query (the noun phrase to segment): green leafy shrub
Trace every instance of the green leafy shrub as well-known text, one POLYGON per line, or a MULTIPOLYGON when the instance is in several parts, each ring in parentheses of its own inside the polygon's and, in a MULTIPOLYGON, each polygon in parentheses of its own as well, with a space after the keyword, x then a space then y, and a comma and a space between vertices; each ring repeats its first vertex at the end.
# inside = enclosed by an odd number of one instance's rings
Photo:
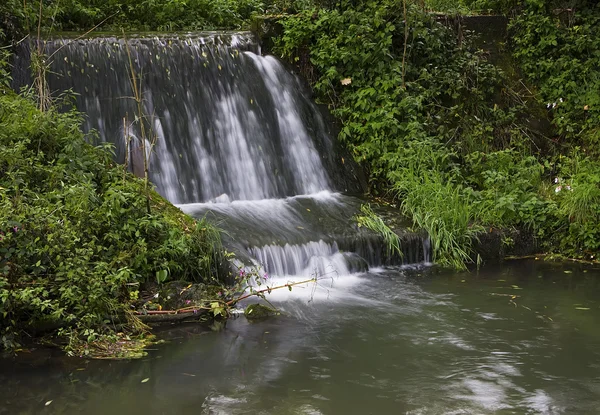
POLYGON ((468 8, 464 4, 462 1, 454 0, 426 0, 424 3, 427 8, 434 11, 448 13, 456 13, 460 12, 463 13, 468 12, 468 8))
POLYGON ((216 278, 221 253, 219 232, 202 221, 195 222, 156 194, 152 194, 152 214, 147 214, 143 181, 123 172, 123 167, 115 166, 109 146, 95 147, 88 144, 79 128, 80 118, 76 113, 40 112, 33 102, 14 94, 0 95, 0 306, 2 343, 6 346, 14 345, 21 330, 29 331, 42 330, 46 327, 68 326, 83 330, 109 331, 109 323, 123 320, 128 308, 129 298, 135 298, 145 282, 170 279, 205 281, 216 278))
POLYGON ((583 146, 590 152, 596 152, 600 141, 600 52, 600 6, 594 5, 556 13, 552 12, 544 2, 525 2, 526 8, 511 21, 512 41, 515 56, 528 79, 539 87, 539 101, 548 108, 557 132, 556 141, 566 144, 583 146))
POLYGON ((566 5, 561 1, 547 2, 531 0, 523 2, 523 8, 510 22, 511 38, 514 54, 524 74, 538 89, 538 101, 546 107, 555 127, 555 136, 553 140, 562 146, 561 154, 555 157, 553 183, 542 193, 548 202, 543 218, 551 218, 538 230, 546 236, 548 249, 570 256, 581 258, 597 258, 600 247, 600 215, 600 183, 598 173, 600 169, 598 146, 600 138, 600 34, 600 7, 596 2, 574 1, 566 5))
POLYGON ((494 226, 502 226, 521 223, 532 224, 531 219, 521 211, 521 207, 527 204, 530 200, 539 198, 537 193, 542 181, 543 167, 534 156, 525 156, 512 149, 506 149, 488 153, 480 152, 472 152, 465 159, 465 167, 466 179, 474 193, 474 202, 480 209, 479 219, 484 224, 494 226))

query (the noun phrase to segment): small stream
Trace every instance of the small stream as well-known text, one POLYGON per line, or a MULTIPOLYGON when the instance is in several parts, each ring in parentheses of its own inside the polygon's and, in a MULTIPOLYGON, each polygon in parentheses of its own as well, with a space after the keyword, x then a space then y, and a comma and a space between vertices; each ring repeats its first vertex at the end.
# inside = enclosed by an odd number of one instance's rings
POLYGON ((258 323, 250 323, 242 316, 229 321, 225 330, 216 333, 193 324, 165 327, 158 335, 170 341, 154 347, 146 358, 136 361, 94 361, 56 356, 53 352, 37 351, 3 359, 0 365, 0 414, 320 414, 595 414, 600 397, 600 295, 600 270, 572 264, 555 264, 529 260, 487 266, 478 271, 460 273, 421 266, 377 268, 363 274, 341 275, 320 281, 319 286, 276 291, 268 298, 282 311, 282 316, 258 323))

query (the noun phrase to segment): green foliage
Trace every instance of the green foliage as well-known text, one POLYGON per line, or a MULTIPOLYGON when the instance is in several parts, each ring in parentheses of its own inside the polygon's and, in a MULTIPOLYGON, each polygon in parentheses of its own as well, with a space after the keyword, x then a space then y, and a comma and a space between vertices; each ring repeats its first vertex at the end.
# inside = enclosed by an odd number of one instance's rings
POLYGON ((596 258, 600 249, 600 184, 598 172, 600 168, 598 146, 600 142, 600 56, 600 8, 596 2, 583 1, 561 2, 543 2, 530 0, 524 2, 524 9, 511 21, 512 43, 515 56, 527 78, 539 88, 538 101, 545 106, 552 119, 556 133, 554 140, 563 147, 563 155, 557 156, 554 181, 544 194, 548 208, 542 210, 546 223, 538 227, 539 231, 546 239, 550 249, 572 257, 596 258), (562 7, 569 10, 555 10, 562 7))
POLYGON ((496 13, 507 13, 512 10, 518 7, 522 0, 461 0, 461 4, 469 10, 473 12, 496 13))
POLYGON ((10 55, 8 51, 4 50, 0 50, 0 95, 3 95, 9 93, 11 80, 12 79, 10 73, 9 59, 10 55))
POLYGON ((31 28, 26 23, 37 14, 36 13, 33 4, 28 4, 20 0, 4 0, 0 5, 0 45, 7 39, 4 39, 5 36, 11 37, 10 35, 18 31, 28 30, 31 28))
POLYGON ((147 214, 143 181, 123 173, 122 167, 115 166, 109 146, 95 147, 88 144, 79 128, 79 117, 76 113, 40 112, 31 101, 14 94, 0 96, 0 295, 1 334, 4 346, 13 346, 21 329, 25 331, 64 326, 85 330, 109 331, 108 324, 124 320, 129 301, 144 283, 159 278, 161 282, 169 278, 204 281, 215 277, 221 253, 219 232, 202 221, 195 222, 156 194, 152 194, 152 214, 147 214))
POLYGON ((560 163, 559 176, 555 180, 554 189, 555 199, 557 206, 557 213, 562 220, 561 224, 566 230, 563 237, 558 241, 561 251, 571 256, 582 257, 597 256, 600 246, 600 193, 600 162, 591 160, 576 148, 571 157, 562 157, 560 163))
MULTIPOLYGON (((57 30, 87 30, 101 23, 101 29, 116 29, 123 28, 133 30, 183 30, 236 29, 246 26, 252 14, 263 10, 263 3, 258 0, 145 0, 141 1, 127 0, 52 0, 43 2, 43 28, 57 30)), ((0 7, 0 18, 6 20, 11 15, 20 27, 29 30, 38 24, 38 2, 23 2, 11 0, 5 5, 0 7)))
POLYGON ((434 174, 422 177, 414 176, 407 180, 400 182, 396 185, 402 204, 402 211, 414 220, 415 225, 427 232, 432 243, 433 260, 440 265, 463 269, 466 263, 471 262, 474 255, 472 251, 472 242, 483 229, 480 225, 475 225, 474 221, 478 218, 477 206, 469 196, 467 191, 451 182, 445 182, 439 175, 434 174))
POLYGON ((542 182, 543 167, 534 156, 524 156, 512 149, 507 149, 489 153, 474 152, 465 157, 465 169, 467 182, 472 193, 471 198, 479 211, 478 218, 487 225, 500 227, 509 224, 527 224, 535 226, 534 219, 531 214, 521 209, 539 198, 537 192, 542 182))
POLYGON ((264 10, 266 14, 276 14, 287 13, 294 14, 300 11, 310 9, 319 5, 319 3, 324 3, 322 0, 321 2, 314 0, 265 0, 264 3, 264 10))
POLYGON ((452 13, 465 13, 469 11, 468 7, 466 7, 463 1, 453 0, 427 0, 424 2, 427 9, 432 10, 437 12, 452 13))
POLYGON ((556 140, 562 143, 581 146, 590 152, 596 152, 600 141, 600 56, 600 6, 596 5, 559 13, 549 12, 545 4, 541 6, 535 2, 526 2, 526 8, 516 16, 511 25, 514 54, 529 80, 539 86, 539 99, 547 108, 557 132, 556 140))
POLYGON ((461 268, 475 256, 471 251, 471 242, 486 224, 509 226, 528 223, 540 207, 535 202, 543 168, 537 158, 528 156, 532 150, 532 135, 520 120, 527 111, 525 101, 518 91, 505 87, 511 83, 502 71, 488 62, 482 53, 470 47, 469 39, 460 39, 452 29, 438 22, 409 1, 406 29, 401 0, 364 2, 347 10, 312 10, 284 19, 284 35, 278 40, 276 51, 293 62, 302 63, 309 60, 310 66, 301 66, 312 80, 317 96, 327 104, 343 124, 339 137, 370 173, 374 193, 393 194, 402 201, 402 208, 419 228, 425 229, 431 236, 437 262, 461 268), (520 210, 529 201, 527 213, 520 210))
POLYGON ((359 215, 355 218, 359 227, 365 227, 374 231, 382 236, 386 246, 388 255, 397 255, 402 257, 403 253, 401 247, 401 242, 399 236, 391 229, 385 223, 372 209, 368 204, 366 205, 361 205, 361 211, 362 215, 359 215))
POLYGON ((440 264, 461 268, 476 257, 471 244, 485 229, 518 227, 535 233, 543 249, 576 257, 597 257, 600 249, 600 164, 597 160, 600 128, 600 6, 584 0, 567 2, 483 0, 407 2, 408 12, 405 20, 401 0, 369 1, 336 10, 312 9, 283 20, 284 33, 278 41, 276 51, 297 65, 312 82, 318 98, 329 105, 342 124, 340 138, 371 174, 372 192, 399 198, 404 213, 431 236, 435 260, 440 264), (537 88, 519 83, 517 70, 509 76, 486 60, 482 53, 472 48, 469 37, 463 38, 422 11, 422 6, 440 11, 490 10, 496 11, 518 10, 511 26, 513 51, 525 75, 537 88), (530 119, 539 118, 545 106, 551 116, 557 136, 542 143, 529 129, 530 119), (562 7, 575 7, 575 11, 555 10, 562 7))

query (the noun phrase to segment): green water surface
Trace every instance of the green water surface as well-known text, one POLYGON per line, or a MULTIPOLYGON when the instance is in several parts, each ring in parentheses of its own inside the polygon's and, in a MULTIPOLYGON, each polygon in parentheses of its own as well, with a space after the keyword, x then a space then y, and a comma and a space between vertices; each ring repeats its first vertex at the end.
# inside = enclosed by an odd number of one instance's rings
POLYGON ((262 323, 249 323, 242 317, 231 320, 223 332, 210 332, 193 325, 167 327, 159 334, 172 340, 151 350, 147 358, 137 361, 88 361, 34 352, 0 360, 0 414, 45 414, 367 414, 600 414, 600 270, 575 264, 555 264, 532 260, 490 265, 479 271, 459 273, 432 268, 408 269, 378 269, 362 275, 339 276, 317 288, 273 295, 272 300, 285 315, 262 323))

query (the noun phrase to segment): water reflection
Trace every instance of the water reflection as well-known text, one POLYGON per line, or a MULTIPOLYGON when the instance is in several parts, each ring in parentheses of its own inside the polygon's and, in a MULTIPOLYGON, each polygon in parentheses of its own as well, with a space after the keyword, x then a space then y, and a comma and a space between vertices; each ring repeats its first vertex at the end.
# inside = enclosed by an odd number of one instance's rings
POLYGON ((271 298, 284 312, 284 317, 250 325, 243 317, 230 321, 226 330, 215 334, 193 326, 168 327, 162 334, 172 342, 157 347, 146 360, 130 362, 89 361, 51 357, 37 352, 1 361, 0 413, 179 414, 380 414, 595 414, 600 396, 599 333, 598 270, 560 267, 531 261, 488 267, 479 272, 457 274, 433 269, 391 269, 363 274, 336 285, 335 296, 314 298, 299 291, 271 298))

